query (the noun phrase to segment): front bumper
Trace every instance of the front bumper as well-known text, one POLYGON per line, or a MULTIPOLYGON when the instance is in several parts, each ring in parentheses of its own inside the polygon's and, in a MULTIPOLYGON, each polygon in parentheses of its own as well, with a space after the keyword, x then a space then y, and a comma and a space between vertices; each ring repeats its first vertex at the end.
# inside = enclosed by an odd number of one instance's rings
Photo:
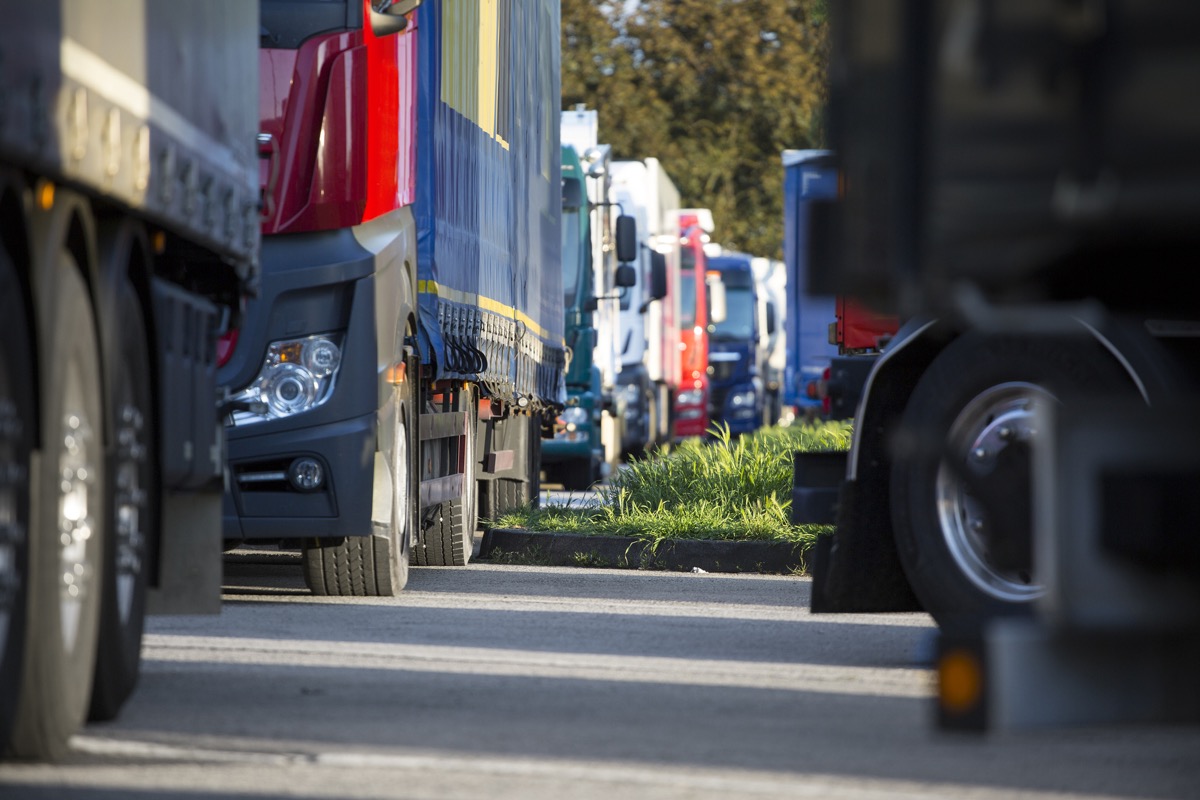
POLYGON ((223 508, 223 530, 225 538, 247 540, 364 535, 370 532, 376 428, 376 415, 372 414, 310 428, 243 438, 229 443, 229 480, 223 508), (288 466, 295 458, 311 457, 323 466, 326 479, 317 491, 301 492, 292 487, 286 477, 271 478, 286 473, 288 466))

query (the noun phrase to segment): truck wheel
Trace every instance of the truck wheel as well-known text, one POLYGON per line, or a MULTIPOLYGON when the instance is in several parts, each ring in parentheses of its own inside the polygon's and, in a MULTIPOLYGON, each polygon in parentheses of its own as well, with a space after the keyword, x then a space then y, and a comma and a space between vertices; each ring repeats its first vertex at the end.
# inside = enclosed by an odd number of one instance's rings
POLYGON ((29 475, 33 411, 35 400, 32 383, 32 347, 19 285, 6 250, 0 248, 0 355, 0 753, 7 745, 14 721, 19 694, 25 629, 27 558, 27 536, 30 520, 29 475))
POLYGON ((557 467, 557 474, 565 490, 572 491, 581 491, 589 489, 595 482, 592 466, 592 460, 588 458, 562 462, 557 467))
POLYGON ((396 596, 402 591, 408 580, 412 538, 417 521, 416 506, 416 472, 414 464, 415 396, 413 376, 416 370, 408 369, 409 378, 398 383, 391 472, 393 498, 390 525, 374 524, 371 535, 329 539, 310 539, 302 542, 302 570, 306 584, 313 594, 327 596, 396 596))
POLYGON ((157 541, 158 495, 156 455, 158 451, 147 331, 138 299, 131 286, 124 288, 118 307, 116 352, 108 364, 115 392, 109 412, 115 447, 112 464, 113 498, 108 517, 110 534, 107 548, 100 617, 99 643, 89 720, 113 720, 135 686, 138 676, 145 615, 149 542, 157 541))
POLYGON ((474 548, 474 536, 478 520, 478 511, 476 493, 476 436, 478 408, 473 389, 467 386, 459 394, 459 405, 465 413, 464 434, 457 447, 462 448, 458 455, 463 475, 461 493, 458 499, 441 503, 434 515, 429 527, 423 531, 423 541, 415 548, 415 558, 417 566, 464 566, 468 564, 474 548))
POLYGON ((9 749, 19 758, 56 761, 66 753, 68 739, 83 724, 91 695, 102 590, 107 517, 104 492, 108 484, 101 432, 103 428, 102 386, 95 320, 85 283, 73 258, 64 251, 50 267, 55 271, 47 301, 52 310, 39 323, 39 334, 47 345, 43 348, 41 405, 42 451, 34 458, 31 524, 29 542, 28 627, 38 633, 27 640, 17 720, 9 749))
POLYGON ((914 387, 902 421, 903 434, 892 465, 890 490, 893 526, 899 556, 915 595, 940 625, 956 621, 975 623, 993 616, 1031 613, 1031 602, 1043 593, 1032 564, 1031 443, 1039 434, 1033 423, 1033 408, 1039 403, 1058 403, 1090 390, 1113 390, 1132 385, 1113 358, 1094 340, 1050 341, 969 333, 954 341, 940 354, 914 387))

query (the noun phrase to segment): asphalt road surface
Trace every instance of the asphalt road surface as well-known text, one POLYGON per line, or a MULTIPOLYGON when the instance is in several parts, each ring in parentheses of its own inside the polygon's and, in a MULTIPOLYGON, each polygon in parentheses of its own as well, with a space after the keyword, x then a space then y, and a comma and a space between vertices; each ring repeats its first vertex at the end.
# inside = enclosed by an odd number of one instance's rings
POLYGON ((810 581, 798 577, 667 573, 473 564, 465 568, 413 569, 408 590, 396 599, 322 599, 306 594, 294 556, 249 553, 227 562, 225 605, 218 617, 152 617, 145 640, 142 682, 118 721, 86 728, 64 765, 0 764, 0 798, 120 800, 216 798, 518 798, 531 800, 653 798, 1200 798, 1200 729, 1128 727, 977 736, 940 732, 931 724, 930 620, 922 614, 813 616, 806 611, 810 581))

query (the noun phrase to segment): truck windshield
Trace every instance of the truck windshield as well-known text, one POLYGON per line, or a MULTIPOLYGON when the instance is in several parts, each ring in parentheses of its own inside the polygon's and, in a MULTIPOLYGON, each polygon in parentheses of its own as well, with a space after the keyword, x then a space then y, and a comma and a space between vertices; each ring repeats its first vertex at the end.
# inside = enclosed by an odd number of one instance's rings
POLYGON ((362 3, 358 0, 260 0, 260 46, 265 48, 296 49, 305 40, 316 34, 349 30, 359 30, 362 26, 362 3))
POLYGON ((681 274, 680 287, 680 329, 690 328, 696 324, 696 283, 694 271, 681 274))
POLYGON ((575 304, 577 297, 578 282, 580 278, 582 263, 582 244, 580 236, 580 214, 564 212, 562 216, 562 282, 565 300, 565 305, 568 309, 575 304))
POLYGON ((752 290, 747 287, 733 287, 726 285, 726 318, 721 322, 710 326, 710 338, 720 341, 749 341, 754 334, 755 299, 752 290))

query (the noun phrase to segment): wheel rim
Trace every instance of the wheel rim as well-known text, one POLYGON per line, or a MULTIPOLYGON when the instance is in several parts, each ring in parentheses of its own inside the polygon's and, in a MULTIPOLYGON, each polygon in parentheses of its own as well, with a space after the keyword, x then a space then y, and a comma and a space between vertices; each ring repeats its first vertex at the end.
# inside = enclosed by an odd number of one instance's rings
POLYGON ((146 509, 148 488, 143 478, 148 456, 145 417, 134 403, 125 403, 119 415, 120 424, 117 436, 119 451, 116 480, 116 580, 118 613, 123 623, 128 623, 132 617, 137 589, 144 567, 146 509))
POLYGON ((60 616, 64 650, 70 654, 75 649, 84 608, 95 589, 95 568, 90 557, 88 544, 95 531, 95 515, 98 510, 91 500, 98 472, 97 461, 100 455, 83 387, 85 382, 79 362, 73 359, 66 371, 64 409, 59 438, 58 473, 59 479, 58 518, 60 575, 60 616))
POLYGON ((946 547, 962 573, 983 592, 996 599, 1006 602, 1029 602, 1043 593, 1043 587, 1033 579, 1032 565, 1015 569, 999 567, 992 556, 985 535, 988 521, 981 503, 968 490, 959 470, 969 471, 979 476, 984 475, 1000 451, 1016 442, 1028 442, 1036 437, 1035 417, 1037 405, 1054 401, 1053 396, 1040 387, 1029 383, 1013 382, 994 386, 974 398, 959 414, 950 429, 948 443, 959 468, 944 461, 937 467, 936 496, 940 528, 946 547))

